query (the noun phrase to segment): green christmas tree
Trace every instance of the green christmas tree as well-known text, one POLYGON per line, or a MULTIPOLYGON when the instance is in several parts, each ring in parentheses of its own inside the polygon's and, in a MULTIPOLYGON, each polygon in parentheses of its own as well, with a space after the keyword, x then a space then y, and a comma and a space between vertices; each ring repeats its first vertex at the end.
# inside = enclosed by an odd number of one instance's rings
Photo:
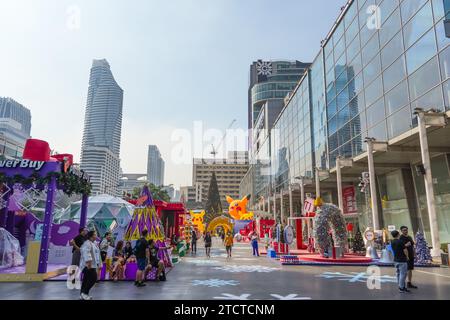
POLYGON ((360 230, 358 225, 358 227, 355 236, 353 240, 353 244, 352 249, 353 249, 353 253, 358 253, 365 252, 366 248, 365 247, 363 238, 360 230))
POLYGON ((216 176, 214 172, 213 173, 210 182, 207 199, 205 207, 205 211, 206 213, 204 217, 204 223, 208 224, 212 220, 222 215, 223 211, 222 210, 221 200, 218 188, 216 176))

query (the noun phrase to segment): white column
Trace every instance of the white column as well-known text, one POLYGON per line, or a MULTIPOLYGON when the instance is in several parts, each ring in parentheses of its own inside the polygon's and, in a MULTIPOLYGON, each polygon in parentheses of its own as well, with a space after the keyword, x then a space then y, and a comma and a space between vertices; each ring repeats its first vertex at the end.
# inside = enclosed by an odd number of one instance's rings
POLYGON ((301 202, 301 207, 300 205, 301 211, 301 215, 303 216, 305 215, 304 208, 305 198, 304 181, 302 180, 300 180, 300 184, 301 202))
POLYGON ((421 151, 422 161, 425 171, 425 187, 427 203, 427 206, 430 224, 430 229, 432 244, 433 249, 431 253, 434 258, 440 256, 440 241, 439 234, 437 217, 435 205, 435 201, 434 188, 431 167, 431 162, 430 158, 425 119, 425 114, 422 112, 418 112, 419 137, 420 136, 421 151))
POLYGON ((289 185, 289 211, 290 209, 289 214, 292 219, 294 216, 293 199, 293 192, 292 187, 293 186, 289 185))
POLYGON ((341 167, 340 158, 339 156, 336 160, 336 169, 337 181, 338 201, 338 206, 342 213, 344 212, 343 196, 342 185, 342 180, 341 167))
POLYGON ((319 170, 320 169, 316 168, 315 173, 315 177, 316 193, 316 198, 320 197, 320 183, 319 170))
POLYGON ((274 202, 273 206, 274 208, 274 218, 276 224, 277 221, 277 213, 276 198, 276 192, 274 192, 273 200, 274 202))
POLYGON ((280 199, 280 213, 281 223, 284 223, 284 207, 283 194, 283 190, 281 190, 280 193, 281 198, 280 199))
POLYGON ((367 140, 366 142, 367 144, 368 162, 370 182, 370 189, 372 209, 373 227, 374 230, 379 230, 380 226, 379 225, 379 214, 377 197, 376 186, 376 180, 374 163, 373 152, 373 140, 367 140))
POLYGON ((272 209, 271 206, 270 199, 270 195, 268 195, 267 200, 268 204, 267 205, 267 213, 270 213, 272 209))

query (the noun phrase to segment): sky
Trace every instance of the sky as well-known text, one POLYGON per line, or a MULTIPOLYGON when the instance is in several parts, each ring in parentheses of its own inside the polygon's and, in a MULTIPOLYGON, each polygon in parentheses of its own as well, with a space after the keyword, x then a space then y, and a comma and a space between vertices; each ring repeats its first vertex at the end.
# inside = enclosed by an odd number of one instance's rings
POLYGON ((200 149, 188 148, 191 152, 183 155, 209 157, 211 143, 217 144, 230 123, 236 118, 233 129, 247 129, 247 98, 249 65, 256 60, 286 59, 311 62, 319 52, 321 40, 326 37, 346 0, 170 0, 136 0, 132 1, 112 0, 1 0, 0 5, 0 96, 11 97, 32 111, 32 137, 48 141, 52 149, 60 153, 72 153, 78 162, 80 153, 90 68, 94 59, 107 59, 116 80, 124 91, 121 166, 125 173, 146 173, 148 144, 157 144, 166 163, 165 184, 173 184, 177 187, 192 184, 192 161, 180 161, 175 150, 181 146, 186 147, 188 141, 200 141, 200 149), (209 141, 194 133, 199 124, 205 130, 220 130, 215 140, 209 141), (183 132, 192 134, 190 138, 178 139, 183 132))

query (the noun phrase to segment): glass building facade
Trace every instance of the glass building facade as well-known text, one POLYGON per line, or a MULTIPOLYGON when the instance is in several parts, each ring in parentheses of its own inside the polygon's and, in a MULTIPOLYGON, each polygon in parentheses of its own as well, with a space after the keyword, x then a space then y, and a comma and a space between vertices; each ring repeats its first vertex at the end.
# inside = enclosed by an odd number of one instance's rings
MULTIPOLYGON (((334 169, 338 156, 355 159, 366 152, 365 137, 372 137, 379 141, 396 141, 409 134, 417 127, 417 118, 414 114, 415 108, 432 109, 445 112, 450 110, 450 40, 446 35, 446 14, 450 8, 448 0, 354 0, 348 2, 337 22, 323 43, 318 55, 298 84, 274 124, 267 141, 270 160, 268 174, 255 189, 256 196, 268 197, 270 193, 285 190, 300 176, 313 177, 315 168, 334 169)), ((389 170, 377 175, 377 186, 381 210, 380 217, 383 227, 409 225, 416 231, 423 230, 429 240, 429 225, 423 177, 415 175, 415 167, 420 161, 420 156, 417 164, 414 159, 404 159, 408 167, 389 170)), ((441 242, 450 242, 450 154, 432 154, 432 168, 435 185, 436 205, 441 242)), ((366 211, 364 196, 357 194, 359 212, 366 211)), ((370 217, 359 214, 360 228, 367 226, 370 217)), ((354 185, 359 184, 356 176, 354 185)), ((450 138, 446 147, 450 147, 450 138)))

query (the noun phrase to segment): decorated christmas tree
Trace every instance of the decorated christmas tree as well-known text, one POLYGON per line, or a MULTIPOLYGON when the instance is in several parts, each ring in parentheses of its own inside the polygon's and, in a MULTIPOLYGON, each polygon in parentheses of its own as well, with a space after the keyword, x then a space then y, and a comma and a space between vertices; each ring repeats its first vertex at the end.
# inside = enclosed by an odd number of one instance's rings
POLYGON ((213 172, 210 182, 207 199, 205 207, 205 211, 206 213, 204 217, 204 223, 207 224, 214 219, 222 215, 222 207, 221 200, 219 192, 215 173, 213 172))
POLYGON ((358 226, 356 231, 355 236, 353 240, 353 244, 352 249, 354 253, 360 253, 365 252, 366 249, 364 243, 363 239, 359 226, 358 226))
POLYGON ((164 230, 161 222, 157 214, 149 188, 145 186, 142 191, 141 197, 137 200, 136 207, 134 210, 132 218, 126 230, 124 238, 125 241, 134 241, 140 239, 144 230, 148 231, 146 238, 148 240, 153 239, 158 247, 165 249, 160 250, 158 254, 160 259, 163 260, 166 266, 170 266, 171 262, 166 248, 164 230))
POLYGON ((426 241, 423 233, 419 231, 416 235, 416 243, 415 262, 419 264, 428 264, 432 263, 432 257, 430 251, 430 250, 426 241))

